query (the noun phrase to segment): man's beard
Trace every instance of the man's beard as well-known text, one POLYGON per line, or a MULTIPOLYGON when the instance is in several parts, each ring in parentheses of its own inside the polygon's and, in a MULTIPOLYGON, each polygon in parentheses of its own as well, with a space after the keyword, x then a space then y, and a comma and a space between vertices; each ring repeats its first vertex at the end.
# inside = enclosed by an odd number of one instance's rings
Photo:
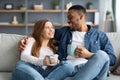
POLYGON ((76 29, 74 28, 70 28, 71 31, 76 31, 76 29))
POLYGON ((73 26, 69 28, 73 31, 77 31, 79 29, 75 26, 73 26))

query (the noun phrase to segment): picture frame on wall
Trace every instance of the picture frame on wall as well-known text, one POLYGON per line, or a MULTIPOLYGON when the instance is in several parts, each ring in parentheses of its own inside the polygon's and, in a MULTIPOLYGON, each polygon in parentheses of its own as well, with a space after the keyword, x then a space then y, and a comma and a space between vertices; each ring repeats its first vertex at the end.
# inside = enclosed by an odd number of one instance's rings
POLYGON ((12 4, 14 3, 5 3, 4 8, 8 10, 12 10, 14 5, 12 4))

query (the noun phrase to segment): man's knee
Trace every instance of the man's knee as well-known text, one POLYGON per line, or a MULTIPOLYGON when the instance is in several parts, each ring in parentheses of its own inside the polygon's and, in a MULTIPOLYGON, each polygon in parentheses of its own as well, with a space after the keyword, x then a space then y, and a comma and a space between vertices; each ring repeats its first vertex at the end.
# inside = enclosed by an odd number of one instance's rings
POLYGON ((99 50, 98 50, 96 54, 98 57, 99 58, 102 60, 109 61, 109 57, 107 53, 105 51, 99 50))

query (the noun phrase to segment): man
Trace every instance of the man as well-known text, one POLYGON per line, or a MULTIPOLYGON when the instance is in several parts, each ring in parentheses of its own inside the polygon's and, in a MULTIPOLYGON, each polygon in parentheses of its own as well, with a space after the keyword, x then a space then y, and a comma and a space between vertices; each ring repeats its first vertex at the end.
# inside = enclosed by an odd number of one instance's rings
MULTIPOLYGON (((111 66, 115 64, 116 60, 116 57, 115 57, 113 48, 106 34, 105 33, 90 26, 86 24, 86 9, 80 5, 75 5, 71 7, 70 7, 68 11, 67 18, 68 18, 68 22, 69 26, 68 27, 64 27, 56 29, 55 32, 55 36, 54 38, 59 42, 58 51, 60 61, 65 60, 69 59, 66 57, 68 56, 67 51, 67 45, 72 44, 78 45, 75 51, 75 55, 77 58, 78 61, 80 57, 81 58, 84 58, 88 60, 86 64, 82 65, 82 66, 78 64, 75 66, 75 70, 71 78, 69 79, 74 80, 106 80, 107 74, 109 69, 109 65, 111 66)), ((26 43, 26 39, 22 40, 21 41, 20 49, 24 49, 24 46, 26 46, 22 43, 26 43)), ((74 63, 74 60, 73 61, 74 63)))

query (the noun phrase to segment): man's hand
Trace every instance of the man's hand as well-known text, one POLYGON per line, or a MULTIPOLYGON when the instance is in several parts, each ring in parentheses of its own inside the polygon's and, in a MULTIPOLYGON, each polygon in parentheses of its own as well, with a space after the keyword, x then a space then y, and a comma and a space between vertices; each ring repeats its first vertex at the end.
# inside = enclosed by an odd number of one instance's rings
POLYGON ((75 57, 88 58, 92 56, 94 54, 90 52, 86 49, 86 48, 82 46, 78 46, 75 51, 75 57))
POLYGON ((20 51, 22 51, 26 48, 25 47, 27 44, 28 37, 24 37, 24 38, 20 40, 18 46, 20 51))

